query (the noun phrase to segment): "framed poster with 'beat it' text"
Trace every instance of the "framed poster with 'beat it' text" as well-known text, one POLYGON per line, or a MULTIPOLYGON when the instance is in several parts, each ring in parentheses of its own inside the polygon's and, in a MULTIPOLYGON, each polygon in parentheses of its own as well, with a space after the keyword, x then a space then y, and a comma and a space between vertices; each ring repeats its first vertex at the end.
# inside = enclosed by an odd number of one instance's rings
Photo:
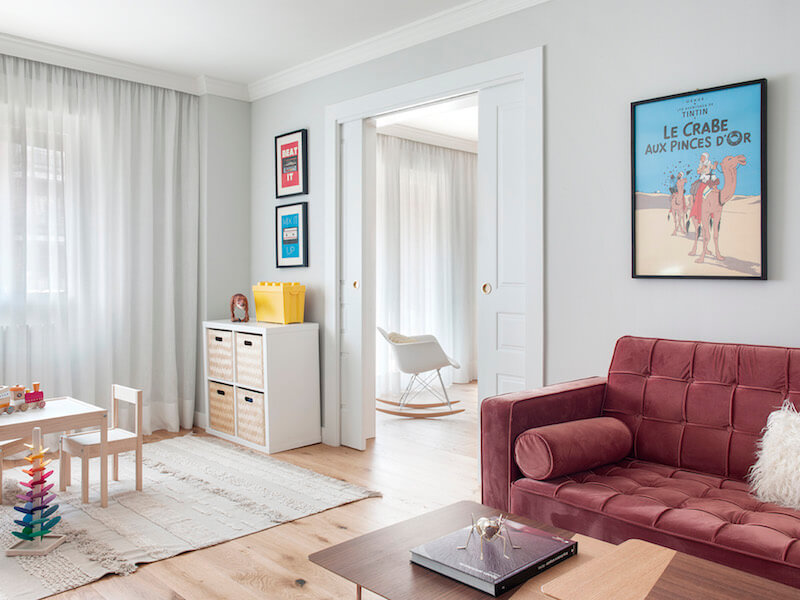
POLYGON ((276 197, 278 198, 308 193, 307 136, 307 129, 302 129, 275 137, 275 167, 276 197))

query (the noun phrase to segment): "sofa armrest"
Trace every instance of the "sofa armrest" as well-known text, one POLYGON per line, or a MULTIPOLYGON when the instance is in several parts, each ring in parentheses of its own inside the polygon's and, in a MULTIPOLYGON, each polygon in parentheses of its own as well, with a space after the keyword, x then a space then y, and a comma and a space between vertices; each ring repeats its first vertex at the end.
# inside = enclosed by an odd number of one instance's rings
POLYGON ((606 377, 592 377, 533 390, 508 394, 487 398, 481 403, 481 459, 482 503, 502 511, 509 511, 509 496, 511 483, 522 476, 514 458, 514 444, 519 435, 530 428, 600 416, 606 387, 606 377))

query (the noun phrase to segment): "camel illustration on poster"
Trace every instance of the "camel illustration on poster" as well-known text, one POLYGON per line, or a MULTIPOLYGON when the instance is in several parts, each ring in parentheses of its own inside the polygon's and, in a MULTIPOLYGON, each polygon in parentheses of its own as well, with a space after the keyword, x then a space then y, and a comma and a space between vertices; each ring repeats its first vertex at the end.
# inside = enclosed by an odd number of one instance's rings
POLYGON ((660 277, 766 279, 766 80, 762 79, 631 103, 632 206, 632 277, 660 277))

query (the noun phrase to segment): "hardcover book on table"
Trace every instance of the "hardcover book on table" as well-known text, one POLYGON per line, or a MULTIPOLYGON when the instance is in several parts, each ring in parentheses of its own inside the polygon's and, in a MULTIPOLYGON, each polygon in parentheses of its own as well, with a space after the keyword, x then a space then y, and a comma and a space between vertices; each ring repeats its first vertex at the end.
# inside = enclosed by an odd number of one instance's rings
POLYGON ((412 549, 411 562, 429 569, 492 595, 497 596, 523 583, 528 579, 563 561, 577 553, 577 542, 559 537, 538 529, 507 520, 504 528, 516 549, 507 543, 504 557, 503 542, 499 537, 490 542, 483 541, 483 560, 481 560, 480 538, 473 534, 466 549, 458 549, 467 542, 471 527, 466 527, 412 549))

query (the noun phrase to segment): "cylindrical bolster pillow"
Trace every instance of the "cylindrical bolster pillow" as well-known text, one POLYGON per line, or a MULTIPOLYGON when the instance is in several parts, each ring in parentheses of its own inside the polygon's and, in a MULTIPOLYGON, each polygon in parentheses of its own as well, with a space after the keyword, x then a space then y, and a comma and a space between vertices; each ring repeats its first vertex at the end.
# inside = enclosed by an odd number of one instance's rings
POLYGON ((598 417, 561 423, 529 429, 518 437, 515 444, 515 458, 520 469, 527 478, 538 480, 544 480, 588 470, 599 466, 616 462, 627 456, 632 446, 632 435, 627 426, 620 420, 610 417, 598 417))

